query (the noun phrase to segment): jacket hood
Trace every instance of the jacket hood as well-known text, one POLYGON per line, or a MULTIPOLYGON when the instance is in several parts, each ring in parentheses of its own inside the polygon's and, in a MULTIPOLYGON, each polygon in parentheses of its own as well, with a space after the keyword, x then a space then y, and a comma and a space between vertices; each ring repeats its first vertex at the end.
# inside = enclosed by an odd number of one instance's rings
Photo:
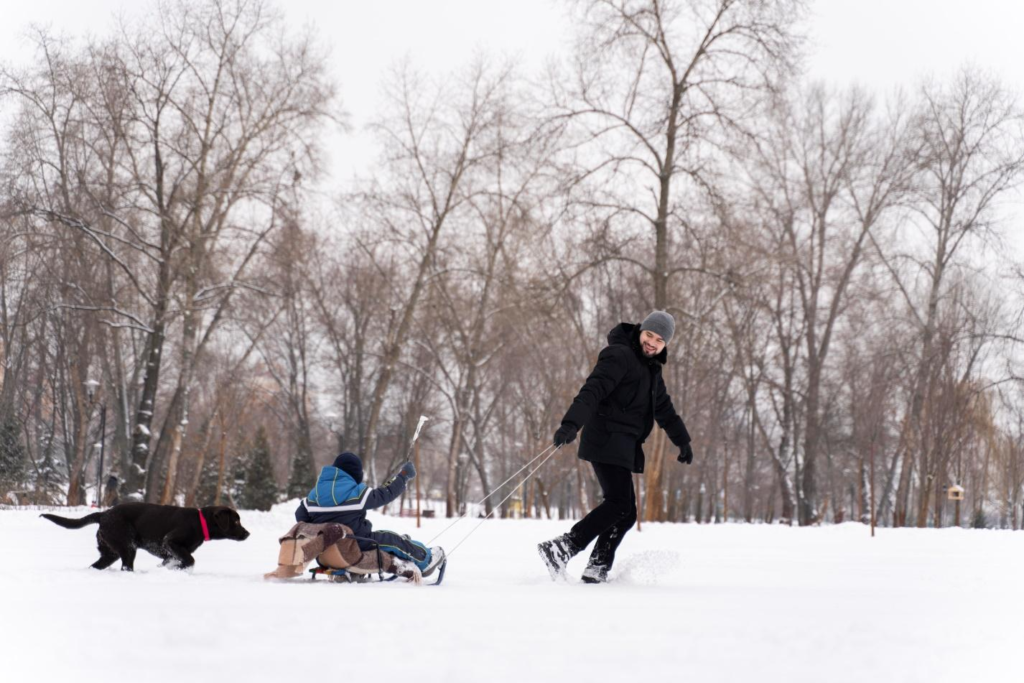
POLYGON ((665 365, 667 361, 667 346, 656 356, 652 359, 647 357, 644 353, 639 341, 640 333, 640 325, 622 322, 609 332, 607 339, 610 346, 617 344, 628 346, 644 361, 655 361, 661 365, 665 365))
POLYGON ((306 498, 316 506, 325 507, 338 506, 354 498, 358 498, 367 487, 366 484, 359 483, 347 472, 339 468, 331 466, 324 466, 321 471, 315 485, 306 498))

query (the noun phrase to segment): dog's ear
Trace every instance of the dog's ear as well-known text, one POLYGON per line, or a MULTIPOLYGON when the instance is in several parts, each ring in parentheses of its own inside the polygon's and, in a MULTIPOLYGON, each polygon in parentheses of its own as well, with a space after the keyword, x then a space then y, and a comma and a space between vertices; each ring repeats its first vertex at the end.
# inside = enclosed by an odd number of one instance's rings
POLYGON ((223 531, 228 531, 236 521, 240 519, 236 511, 226 507, 221 507, 215 512, 213 516, 216 523, 223 531))

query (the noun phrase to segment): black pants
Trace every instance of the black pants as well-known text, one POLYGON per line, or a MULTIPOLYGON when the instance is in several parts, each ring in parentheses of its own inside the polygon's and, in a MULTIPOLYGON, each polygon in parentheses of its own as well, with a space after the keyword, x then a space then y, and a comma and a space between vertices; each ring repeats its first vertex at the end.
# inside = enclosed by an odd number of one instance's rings
POLYGON ((631 471, 625 467, 591 462, 603 493, 603 502, 571 528, 569 536, 580 549, 584 548, 597 537, 597 542, 590 556, 589 565, 610 569, 617 549, 623 538, 637 520, 636 499, 631 471))

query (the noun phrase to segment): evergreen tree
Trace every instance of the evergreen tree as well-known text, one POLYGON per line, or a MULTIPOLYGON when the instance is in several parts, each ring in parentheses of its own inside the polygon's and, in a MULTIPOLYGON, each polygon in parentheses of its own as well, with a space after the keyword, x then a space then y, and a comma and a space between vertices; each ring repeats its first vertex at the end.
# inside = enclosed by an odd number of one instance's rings
POLYGON ((975 510, 972 520, 972 528, 977 529, 985 529, 988 525, 986 513, 981 507, 975 510))
POLYGON ((0 492, 19 489, 24 481, 26 458, 25 450, 20 437, 20 424, 9 415, 5 415, 0 418, 0 492))
POLYGON ((196 493, 195 504, 200 507, 214 505, 216 498, 216 490, 218 475, 219 463, 217 459, 207 458, 204 463, 196 493))
POLYGON ((237 509, 245 509, 245 493, 249 462, 248 446, 242 446, 232 460, 225 487, 225 494, 237 509))
POLYGON ((302 498, 306 496, 316 481, 316 473, 313 466, 311 454, 300 449, 292 459, 286 497, 290 500, 296 498, 302 498))
POLYGON ((264 428, 260 427, 257 432, 253 444, 246 457, 247 465, 244 471, 244 480, 241 497, 237 502, 240 508, 268 511, 276 503, 279 495, 279 490, 274 477, 269 446, 264 428))
POLYGON ((43 504, 58 504, 66 494, 68 481, 66 465, 56 457, 57 442, 52 431, 43 436, 41 446, 43 455, 36 467, 36 478, 33 496, 36 503, 43 504))

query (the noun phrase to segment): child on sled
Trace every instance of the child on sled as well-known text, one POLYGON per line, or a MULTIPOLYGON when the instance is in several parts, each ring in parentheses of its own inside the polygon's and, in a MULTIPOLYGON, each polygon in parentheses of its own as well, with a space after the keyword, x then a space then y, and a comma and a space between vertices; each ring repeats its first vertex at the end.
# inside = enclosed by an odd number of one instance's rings
POLYGON ((401 559, 415 563, 423 577, 430 576, 445 559, 444 551, 440 546, 428 548, 422 543, 389 531, 372 531, 372 524, 365 518, 367 510, 381 507, 398 498, 416 475, 416 469, 411 462, 405 463, 396 474, 378 488, 370 488, 362 482, 363 470, 361 459, 352 452, 344 452, 337 456, 332 466, 323 467, 314 486, 295 511, 295 521, 315 524, 336 523, 348 526, 359 539, 359 548, 365 552, 376 547, 401 559))

